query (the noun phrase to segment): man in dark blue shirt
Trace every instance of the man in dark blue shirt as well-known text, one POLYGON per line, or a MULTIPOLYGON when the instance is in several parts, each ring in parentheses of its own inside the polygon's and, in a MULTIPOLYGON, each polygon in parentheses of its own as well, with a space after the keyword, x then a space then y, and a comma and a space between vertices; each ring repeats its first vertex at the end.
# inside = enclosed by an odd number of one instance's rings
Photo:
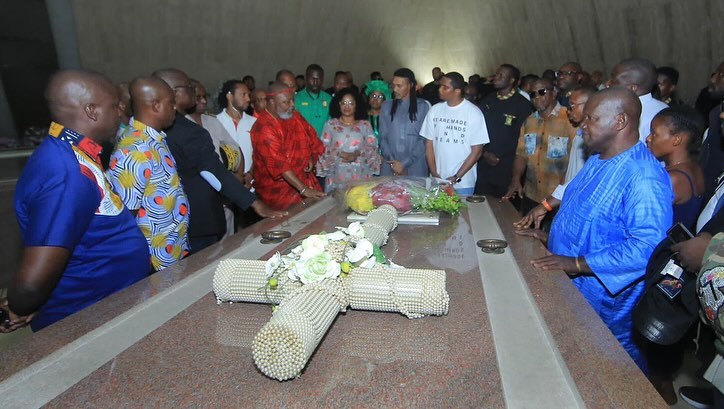
POLYGON ((57 72, 51 79, 46 92, 52 119, 49 135, 30 157, 17 184, 15 195, 15 208, 24 246, 20 269, 10 281, 7 300, 2 300, 2 307, 11 318, 0 326, 0 331, 8 332, 29 324, 36 331, 66 317, 147 276, 150 270, 150 258, 145 239, 129 212, 104 176, 100 161, 101 144, 114 137, 119 125, 118 94, 112 83, 100 74, 77 70, 57 72))

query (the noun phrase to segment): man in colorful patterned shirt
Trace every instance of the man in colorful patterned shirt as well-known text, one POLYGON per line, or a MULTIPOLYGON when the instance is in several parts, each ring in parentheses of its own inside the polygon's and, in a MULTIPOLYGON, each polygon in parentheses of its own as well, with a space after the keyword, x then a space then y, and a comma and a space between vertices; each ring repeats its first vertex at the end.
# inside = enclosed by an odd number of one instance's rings
POLYGON ((220 240, 226 232, 226 223, 223 207, 223 198, 242 209, 252 208, 260 217, 281 217, 287 213, 272 210, 245 187, 223 164, 216 153, 209 132, 202 127, 185 117, 185 112, 195 105, 195 89, 186 73, 173 67, 155 71, 151 76, 163 80, 174 92, 176 117, 171 127, 166 130, 168 146, 177 166, 178 173, 189 201, 190 213, 188 236, 192 254, 198 252, 220 240))
POLYGON ((325 196, 319 183, 313 172, 318 159, 324 152, 324 146, 309 123, 294 110, 293 90, 280 83, 274 83, 267 92, 267 110, 259 115, 251 131, 251 138, 253 146, 253 164, 254 185, 257 195, 273 209, 286 209, 306 198, 317 198, 325 196))
POLYGON ((99 157, 102 143, 114 138, 119 125, 118 94, 112 83, 100 74, 77 70, 58 71, 51 79, 46 94, 52 119, 49 134, 29 159, 17 184, 15 194, 15 207, 24 247, 19 271, 13 275, 8 287, 7 300, 0 300, 0 307, 10 312, 10 322, 0 327, 0 332, 9 332, 28 324, 36 331, 64 318, 147 276, 150 268, 146 242, 131 215, 104 176, 99 157))
POLYGON ((565 177, 571 146, 577 130, 570 124, 567 110, 558 103, 556 89, 550 80, 544 78, 536 81, 533 85, 531 98, 536 111, 527 118, 521 129, 513 167, 513 176, 507 192, 502 198, 509 199, 518 196, 522 199, 521 212, 526 213, 544 199, 549 192, 553 192, 565 177), (520 182, 525 170, 525 189, 520 182))
POLYGON ((189 219, 189 207, 187 198, 182 188, 177 171, 175 161, 169 150, 166 140, 166 134, 161 130, 170 127, 175 120, 174 95, 170 87, 164 82, 155 78, 137 78, 130 85, 134 116, 112 155, 107 174, 125 204, 136 217, 136 221, 147 240, 153 269, 157 271, 172 265, 186 255, 189 249, 187 235, 189 219))

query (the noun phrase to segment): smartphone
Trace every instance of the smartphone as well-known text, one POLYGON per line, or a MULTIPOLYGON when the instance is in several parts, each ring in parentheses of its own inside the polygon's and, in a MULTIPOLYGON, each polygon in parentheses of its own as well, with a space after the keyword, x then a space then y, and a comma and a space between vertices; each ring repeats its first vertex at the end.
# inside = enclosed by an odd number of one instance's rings
POLYGON ((675 244, 692 239, 694 236, 681 222, 677 223, 667 231, 667 235, 670 240, 675 244))

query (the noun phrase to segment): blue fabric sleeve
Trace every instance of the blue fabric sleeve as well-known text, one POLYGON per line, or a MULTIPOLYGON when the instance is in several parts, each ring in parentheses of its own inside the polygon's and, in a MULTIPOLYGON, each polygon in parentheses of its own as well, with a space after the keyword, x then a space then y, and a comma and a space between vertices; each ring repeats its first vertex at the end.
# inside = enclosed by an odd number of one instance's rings
POLYGON ((80 174, 72 175, 64 169, 59 169, 55 167, 37 175, 33 179, 38 182, 35 188, 25 189, 26 196, 23 201, 26 214, 27 227, 24 232, 23 240, 26 247, 49 246, 62 247, 72 251, 84 235, 95 213, 100 202, 100 195, 98 189, 91 180, 80 174), (97 200, 77 200, 78 197, 93 197, 97 200))
MULTIPOLYGON (((623 223, 622 240, 611 240, 605 236, 598 239, 608 241, 608 246, 585 255, 585 260, 595 275, 611 294, 615 295, 643 277, 648 260, 654 249, 665 236, 665 232, 672 225, 673 215, 671 189, 668 181, 650 174, 629 183, 623 194, 623 213, 621 217, 623 223)), ((617 225, 609 228, 618 228, 617 225)))

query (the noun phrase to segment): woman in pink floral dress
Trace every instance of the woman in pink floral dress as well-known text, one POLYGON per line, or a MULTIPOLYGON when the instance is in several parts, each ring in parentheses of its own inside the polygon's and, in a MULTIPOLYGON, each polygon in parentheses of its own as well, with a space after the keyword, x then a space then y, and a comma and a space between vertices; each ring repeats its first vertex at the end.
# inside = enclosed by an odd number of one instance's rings
POLYGON ((376 137, 370 123, 366 120, 367 110, 361 97, 349 87, 336 93, 330 105, 330 119, 324 126, 322 134, 322 141, 325 146, 325 153, 320 157, 316 167, 318 176, 326 177, 325 192, 331 192, 336 189, 345 189, 348 182, 368 179, 379 173, 381 159, 378 153, 378 145, 376 137))

